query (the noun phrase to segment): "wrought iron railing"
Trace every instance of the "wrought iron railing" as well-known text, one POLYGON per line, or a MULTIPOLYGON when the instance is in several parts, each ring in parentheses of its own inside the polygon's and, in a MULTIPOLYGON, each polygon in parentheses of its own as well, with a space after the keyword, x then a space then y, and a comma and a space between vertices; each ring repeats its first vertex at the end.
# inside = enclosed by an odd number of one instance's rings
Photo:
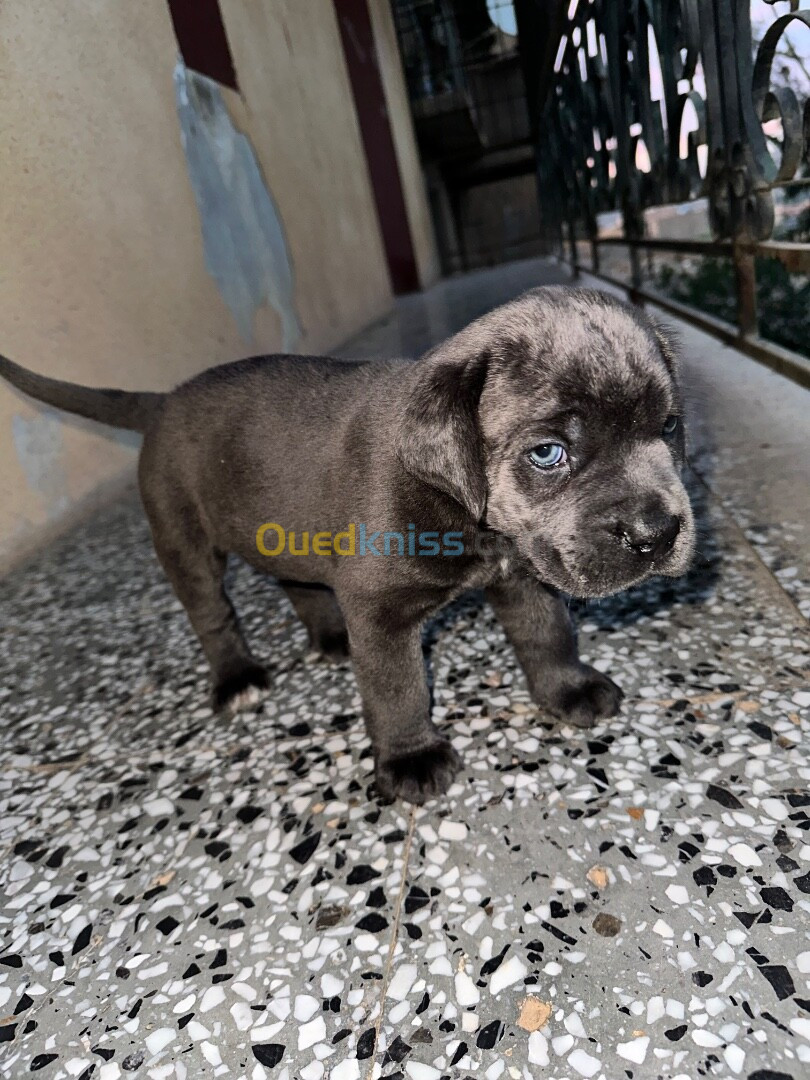
MULTIPOLYGON (((800 29, 805 57, 810 56, 810 11, 798 0, 754 0, 756 20, 752 23, 752 0, 572 0, 555 65, 555 76, 542 115, 538 161, 541 199, 546 217, 572 266, 615 280, 603 265, 608 244, 627 251, 627 277, 619 282, 638 300, 652 300, 810 386, 810 360, 761 336, 757 308, 757 266, 762 259, 777 260, 792 274, 810 275, 810 243, 786 241, 774 235, 774 206, 786 193, 806 188, 810 208, 810 79, 795 41, 800 29), (646 263, 664 254, 729 259, 733 268, 736 322, 723 322, 669 297, 650 278, 646 263), (648 235, 649 208, 700 200, 707 201, 706 240, 691 236, 667 239, 648 235), (600 227, 606 211, 618 211, 619 230, 600 227), (785 73, 792 56, 795 75, 785 73)), ((807 310, 807 342, 810 347, 810 314, 807 310)))

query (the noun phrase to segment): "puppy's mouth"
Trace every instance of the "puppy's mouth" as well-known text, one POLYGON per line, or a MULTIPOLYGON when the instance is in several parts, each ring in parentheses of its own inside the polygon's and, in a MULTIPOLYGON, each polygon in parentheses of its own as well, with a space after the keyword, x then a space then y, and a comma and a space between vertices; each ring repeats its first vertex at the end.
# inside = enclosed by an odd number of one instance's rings
POLYGON ((609 533, 603 532, 599 544, 592 542, 581 548, 572 544, 559 549, 546 541, 535 539, 531 561, 538 575, 544 582, 576 598, 585 599, 603 598, 638 585, 656 576, 678 578, 687 572, 693 559, 695 546, 694 529, 690 517, 678 537, 667 549, 655 554, 634 551, 616 543, 616 538, 609 533))

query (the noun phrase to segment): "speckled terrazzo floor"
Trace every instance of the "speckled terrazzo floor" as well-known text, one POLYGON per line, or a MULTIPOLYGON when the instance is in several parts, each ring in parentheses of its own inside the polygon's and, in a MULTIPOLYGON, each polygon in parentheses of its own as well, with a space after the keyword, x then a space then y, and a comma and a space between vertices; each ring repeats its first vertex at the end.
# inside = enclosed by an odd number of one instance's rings
MULTIPOLYGON (((421 810, 378 804, 369 793, 371 763, 351 671, 308 659, 305 634, 277 588, 239 567, 232 586, 250 638, 275 671, 274 691, 259 707, 225 723, 207 709, 202 659, 157 565, 134 497, 109 508, 0 585, 0 710, 2 714, 0 968, 0 1072, 9 1077, 178 1080, 214 1077, 293 1080, 456 1077, 639 1080, 709 1077, 797 1080, 810 1076, 810 689, 807 673, 806 480, 788 464, 807 460, 806 393, 698 335, 688 335, 686 372, 697 402, 694 495, 702 523, 701 556, 683 582, 658 582, 579 611, 582 653, 617 679, 629 697, 620 717, 587 733, 552 724, 533 710, 499 626, 477 596, 463 600, 427 629, 438 718, 465 757, 466 769, 446 799, 421 810)), ((352 343, 346 351, 415 352, 490 305, 559 270, 533 261, 443 284, 352 343)))

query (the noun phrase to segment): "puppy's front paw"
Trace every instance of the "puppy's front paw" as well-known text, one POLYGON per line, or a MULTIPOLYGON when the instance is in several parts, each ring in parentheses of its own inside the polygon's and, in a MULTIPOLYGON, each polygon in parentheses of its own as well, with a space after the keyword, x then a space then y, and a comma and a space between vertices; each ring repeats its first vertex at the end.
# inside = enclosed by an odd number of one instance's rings
POLYGON ((212 691, 212 701, 215 711, 227 711, 231 713, 258 703, 269 685, 269 677, 267 671, 259 664, 248 664, 217 682, 212 691))
POLYGON ((609 718, 618 712, 624 695, 622 691, 610 678, 588 665, 582 665, 578 679, 562 688, 559 694, 557 706, 554 711, 563 720, 578 727, 592 728, 599 720, 609 718))
POLYGON ((427 800, 445 793, 462 765, 462 759, 449 742, 442 741, 425 750, 409 755, 378 762, 375 775, 377 788, 384 798, 401 798, 406 802, 421 805, 427 800))

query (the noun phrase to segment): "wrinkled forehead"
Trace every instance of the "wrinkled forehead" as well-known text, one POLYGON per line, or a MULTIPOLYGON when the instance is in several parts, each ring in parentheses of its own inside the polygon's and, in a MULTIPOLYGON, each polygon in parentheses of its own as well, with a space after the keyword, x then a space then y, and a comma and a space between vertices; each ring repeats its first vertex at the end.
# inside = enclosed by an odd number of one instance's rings
POLYGON ((528 306, 511 326, 505 326, 498 352, 502 359, 501 368, 513 390, 538 417, 568 410, 609 425, 637 424, 666 415, 677 407, 678 393, 676 382, 651 324, 622 306, 573 294, 528 306))

